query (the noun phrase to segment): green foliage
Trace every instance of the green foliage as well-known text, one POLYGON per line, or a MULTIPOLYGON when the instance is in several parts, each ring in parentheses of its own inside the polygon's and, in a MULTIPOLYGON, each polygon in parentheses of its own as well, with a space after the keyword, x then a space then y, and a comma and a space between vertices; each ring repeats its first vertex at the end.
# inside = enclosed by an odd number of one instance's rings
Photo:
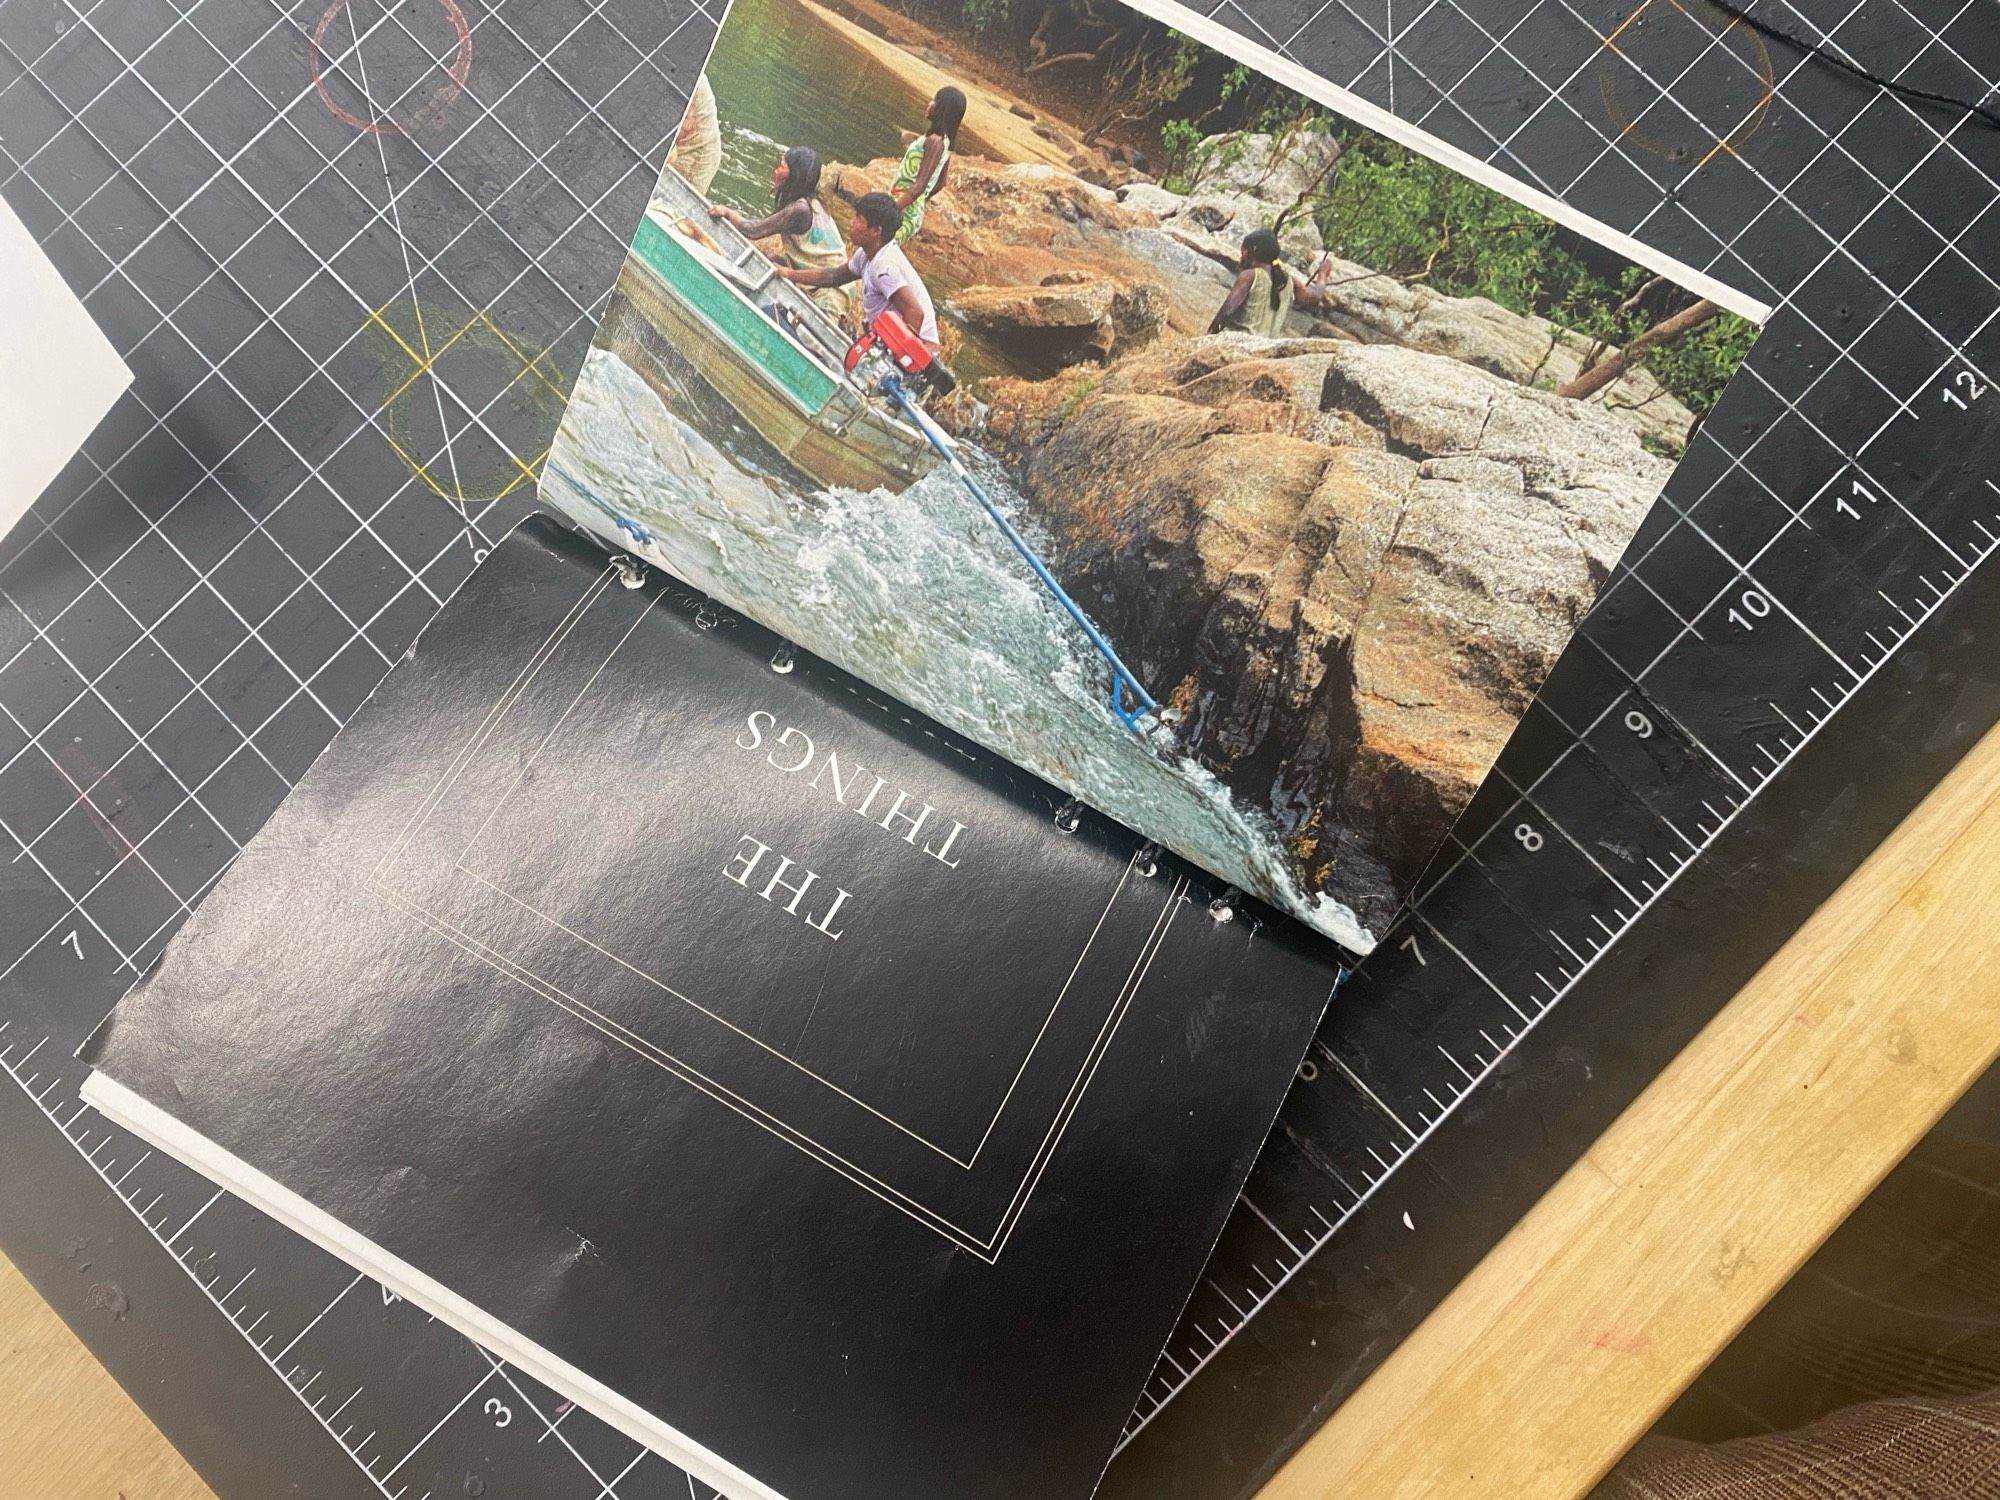
POLYGON ((962 14, 974 35, 982 34, 991 28, 1008 20, 1010 13, 1010 0, 962 0, 962 14))
POLYGON ((1160 127, 1159 136, 1163 159, 1162 182, 1169 190, 1184 193, 1191 190, 1202 161, 1204 137, 1200 126, 1193 121, 1184 119, 1167 119, 1160 127))
POLYGON ((1084 123, 1082 138, 1087 145, 1096 142, 1107 130, 1155 117, 1159 111, 1179 98, 1192 83, 1206 53, 1198 42, 1164 27, 1141 31, 1135 40, 1126 41, 1100 81, 1101 98, 1084 123))
POLYGON ((1643 364, 1664 386, 1697 413, 1704 413, 1714 405, 1731 375, 1746 355, 1757 334, 1756 326, 1735 315, 1725 313, 1673 341, 1656 348, 1644 356, 1643 364))
MULTIPOLYGON (((1553 223, 1459 174, 1372 133, 1348 131, 1335 186, 1317 216, 1323 237, 1336 255, 1448 294, 1485 297, 1517 313, 1541 315, 1594 339, 1624 345, 1658 318, 1658 308, 1647 300, 1624 306, 1650 280, 1643 268, 1628 266, 1614 278, 1570 249, 1553 223)), ((1665 388, 1698 414, 1709 410, 1755 335, 1754 327, 1726 312, 1641 356, 1640 361, 1665 388)))
POLYGON ((1321 230, 1333 253, 1408 280, 1419 280, 1452 294, 1483 296, 1517 311, 1543 311, 1584 291, 1591 278, 1586 268, 1555 242, 1552 224, 1450 169, 1376 136, 1350 133, 1333 190, 1319 217, 1321 230))
POLYGON ((1162 186, 1182 194, 1194 192, 1206 177, 1239 163, 1245 155, 1245 132, 1270 135, 1279 141, 1281 155, 1287 143, 1306 132, 1330 133, 1332 117, 1291 95, 1237 66, 1221 82, 1220 101, 1196 118, 1172 118, 1162 122, 1159 132, 1163 155, 1162 186), (1240 129, 1210 135, 1211 122, 1232 99, 1242 104, 1245 123, 1240 129))
POLYGON ((1138 88, 1156 106, 1173 102, 1183 94, 1193 81, 1196 70, 1203 58, 1203 50, 1199 44, 1178 32, 1169 32, 1169 44, 1164 53, 1142 70, 1138 88))
POLYGON ((1054 426, 1060 426, 1072 416, 1097 385, 1099 379, 1095 373, 1085 372, 1076 377, 1054 416, 1054 426))
POLYGON ((1170 120, 1161 127, 1161 144, 1166 157, 1161 181, 1169 190, 1184 194, 1193 193, 1211 173, 1227 169, 1242 159, 1245 152, 1242 137, 1238 132, 1205 137, 1198 121, 1170 120))

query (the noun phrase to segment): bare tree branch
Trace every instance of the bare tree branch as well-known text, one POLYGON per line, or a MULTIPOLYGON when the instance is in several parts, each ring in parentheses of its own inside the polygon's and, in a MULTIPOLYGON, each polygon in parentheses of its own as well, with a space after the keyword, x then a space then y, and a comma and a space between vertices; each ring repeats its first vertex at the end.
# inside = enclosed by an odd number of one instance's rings
MULTIPOLYGON (((1618 320, 1636 310, 1643 301, 1655 291, 1670 284, 1664 276, 1655 275, 1640 286, 1612 311, 1611 320, 1615 327, 1618 320)), ((1592 340, 1580 364, 1579 374, 1592 370, 1610 346, 1609 339, 1601 335, 1592 340)))
POLYGON ((1620 351, 1606 358, 1559 389, 1557 395, 1573 399, 1586 399, 1615 381, 1645 353, 1678 337, 1718 314, 1721 309, 1709 299, 1703 299, 1653 325, 1637 336, 1620 351))

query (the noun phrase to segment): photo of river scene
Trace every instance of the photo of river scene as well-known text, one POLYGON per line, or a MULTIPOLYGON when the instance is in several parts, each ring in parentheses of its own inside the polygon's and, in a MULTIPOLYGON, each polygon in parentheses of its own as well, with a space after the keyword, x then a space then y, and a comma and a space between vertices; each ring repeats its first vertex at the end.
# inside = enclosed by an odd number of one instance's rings
POLYGON ((694 103, 579 379, 542 477, 542 497, 598 533, 1362 954, 1383 935, 1582 618, 1756 332, 1736 315, 1420 155, 1365 130, 1112 0, 733 0, 694 103), (1065 611, 978 497, 1018 532, 1082 614, 1065 611), (849 375, 843 360, 867 320, 878 342, 849 375))

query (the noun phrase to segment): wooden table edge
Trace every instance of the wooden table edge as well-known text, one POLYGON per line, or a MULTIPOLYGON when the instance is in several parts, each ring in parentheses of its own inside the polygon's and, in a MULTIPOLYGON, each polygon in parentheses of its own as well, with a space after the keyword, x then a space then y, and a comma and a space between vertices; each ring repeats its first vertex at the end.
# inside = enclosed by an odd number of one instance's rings
MULTIPOLYGON (((1262 1491, 1259 1500, 1331 1496, 1562 1500, 1585 1492, 2000 1052, 2000 729, 1988 735, 1262 1491)), ((48 1397, 19 1407, 5 1446, 9 1472, 109 1472, 165 1478, 169 1494, 206 1495, 167 1443, 23 1282, 0 1305, 0 1351, 32 1354, 34 1388, 48 1397), (92 1458, 79 1458, 78 1442, 108 1444, 92 1458)))
POLYGON ((145 1413, 10 1262, 0 1256, 0 1414, 0 1468, 8 1495, 49 1497, 124 1496, 131 1500, 211 1500, 211 1492, 145 1413))
POLYGON ((1327 1496, 1564 1500, 1585 1494, 2000 1053, 2000 728, 1989 733, 1262 1490, 1258 1500, 1314 1500, 1327 1496))

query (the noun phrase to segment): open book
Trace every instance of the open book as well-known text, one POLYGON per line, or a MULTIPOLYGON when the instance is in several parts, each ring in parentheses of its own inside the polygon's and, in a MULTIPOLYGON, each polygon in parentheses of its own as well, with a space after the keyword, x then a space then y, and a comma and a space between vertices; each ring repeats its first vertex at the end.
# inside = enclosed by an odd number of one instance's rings
POLYGON ((493 550, 88 1045, 91 1103, 728 1495, 796 1500, 1081 1500, 1093 1490, 1347 964, 1378 942, 1649 509, 1750 336, 1758 307, 1579 218, 1321 85, 1293 93, 1278 63, 1178 9, 971 4, 943 31, 868 0, 735 0, 548 454, 542 497, 586 531, 538 516, 493 550))
POLYGON ((1221 904, 1187 866, 660 574, 627 572, 553 520, 536 518, 502 543, 374 694, 90 1043, 86 1097, 101 1110, 731 1496, 1076 1496, 1088 1492, 1216 1236, 1341 970, 1325 942, 1248 904, 1221 904))

